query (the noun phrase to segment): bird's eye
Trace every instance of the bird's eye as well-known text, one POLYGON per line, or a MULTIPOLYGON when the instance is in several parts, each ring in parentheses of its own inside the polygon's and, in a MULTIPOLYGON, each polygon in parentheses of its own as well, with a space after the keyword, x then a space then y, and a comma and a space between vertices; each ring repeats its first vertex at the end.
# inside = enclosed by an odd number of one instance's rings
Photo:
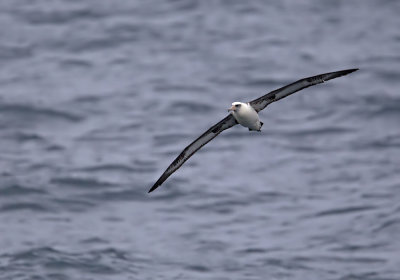
POLYGON ((240 105, 241 104, 236 104, 235 107, 239 107, 240 105))

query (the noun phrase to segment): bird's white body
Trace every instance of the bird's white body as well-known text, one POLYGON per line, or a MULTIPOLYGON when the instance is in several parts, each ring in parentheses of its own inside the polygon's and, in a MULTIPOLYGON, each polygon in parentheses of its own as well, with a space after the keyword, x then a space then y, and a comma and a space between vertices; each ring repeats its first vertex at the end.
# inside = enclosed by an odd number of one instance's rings
POLYGON ((249 128, 249 130, 253 130, 260 131, 262 126, 262 122, 259 119, 258 113, 255 110, 249 103, 238 102, 234 102, 229 110, 234 117, 238 123, 245 127, 249 128))

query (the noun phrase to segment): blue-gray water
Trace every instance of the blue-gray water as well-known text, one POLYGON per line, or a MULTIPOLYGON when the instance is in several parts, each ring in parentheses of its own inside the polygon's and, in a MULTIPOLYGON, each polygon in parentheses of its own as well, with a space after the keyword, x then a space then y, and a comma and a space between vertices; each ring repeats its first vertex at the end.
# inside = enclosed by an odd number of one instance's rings
POLYGON ((0 8, 0 279, 317 279, 400 280, 400 1, 356 1, 143 1, 109 0, 61 1, 1 0, 0 8), (262 133, 249 133, 247 129, 237 126, 223 133, 207 145, 152 194, 146 194, 149 188, 184 147, 209 127, 224 117, 231 102, 251 100, 269 91, 301 78, 321 73, 359 66, 360 71, 305 90, 272 105, 260 114, 264 124, 262 133))

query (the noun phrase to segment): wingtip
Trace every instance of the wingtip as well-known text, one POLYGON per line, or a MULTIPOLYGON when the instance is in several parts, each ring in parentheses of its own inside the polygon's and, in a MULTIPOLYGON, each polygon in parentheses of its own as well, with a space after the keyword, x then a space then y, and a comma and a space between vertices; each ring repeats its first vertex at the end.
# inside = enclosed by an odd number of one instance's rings
POLYGON ((163 181, 166 179, 162 180, 163 177, 159 177, 161 178, 154 183, 154 184, 148 192, 149 193, 153 192, 153 191, 159 187, 163 182, 163 181))
POLYGON ((360 69, 358 68, 354 68, 346 70, 345 70, 347 74, 350 73, 354 72, 360 69))
POLYGON ((356 71, 360 69, 358 68, 354 68, 350 69, 347 69, 335 72, 332 72, 336 74, 336 77, 334 77, 334 78, 346 75, 347 75, 356 71))
POLYGON ((152 188, 147 192, 149 193, 153 192, 159 185, 156 184, 152 186, 152 188))

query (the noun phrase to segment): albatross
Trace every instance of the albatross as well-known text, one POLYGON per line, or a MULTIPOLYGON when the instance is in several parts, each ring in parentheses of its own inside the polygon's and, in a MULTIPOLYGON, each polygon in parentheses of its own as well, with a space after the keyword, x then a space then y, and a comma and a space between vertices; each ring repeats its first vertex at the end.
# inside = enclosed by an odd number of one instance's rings
POLYGON ((228 109, 229 115, 216 124, 211 127, 205 132, 185 148, 178 156, 168 167, 165 171, 150 189, 149 193, 153 191, 157 188, 170 176, 184 164, 193 154, 223 131, 236 125, 239 124, 249 129, 249 131, 256 131, 260 132, 264 122, 260 121, 258 113, 271 103, 279 100, 305 88, 316 85, 335 78, 343 76, 358 70, 358 68, 354 69, 350 69, 326 73, 302 79, 268 93, 250 102, 233 102, 231 107, 228 109))

